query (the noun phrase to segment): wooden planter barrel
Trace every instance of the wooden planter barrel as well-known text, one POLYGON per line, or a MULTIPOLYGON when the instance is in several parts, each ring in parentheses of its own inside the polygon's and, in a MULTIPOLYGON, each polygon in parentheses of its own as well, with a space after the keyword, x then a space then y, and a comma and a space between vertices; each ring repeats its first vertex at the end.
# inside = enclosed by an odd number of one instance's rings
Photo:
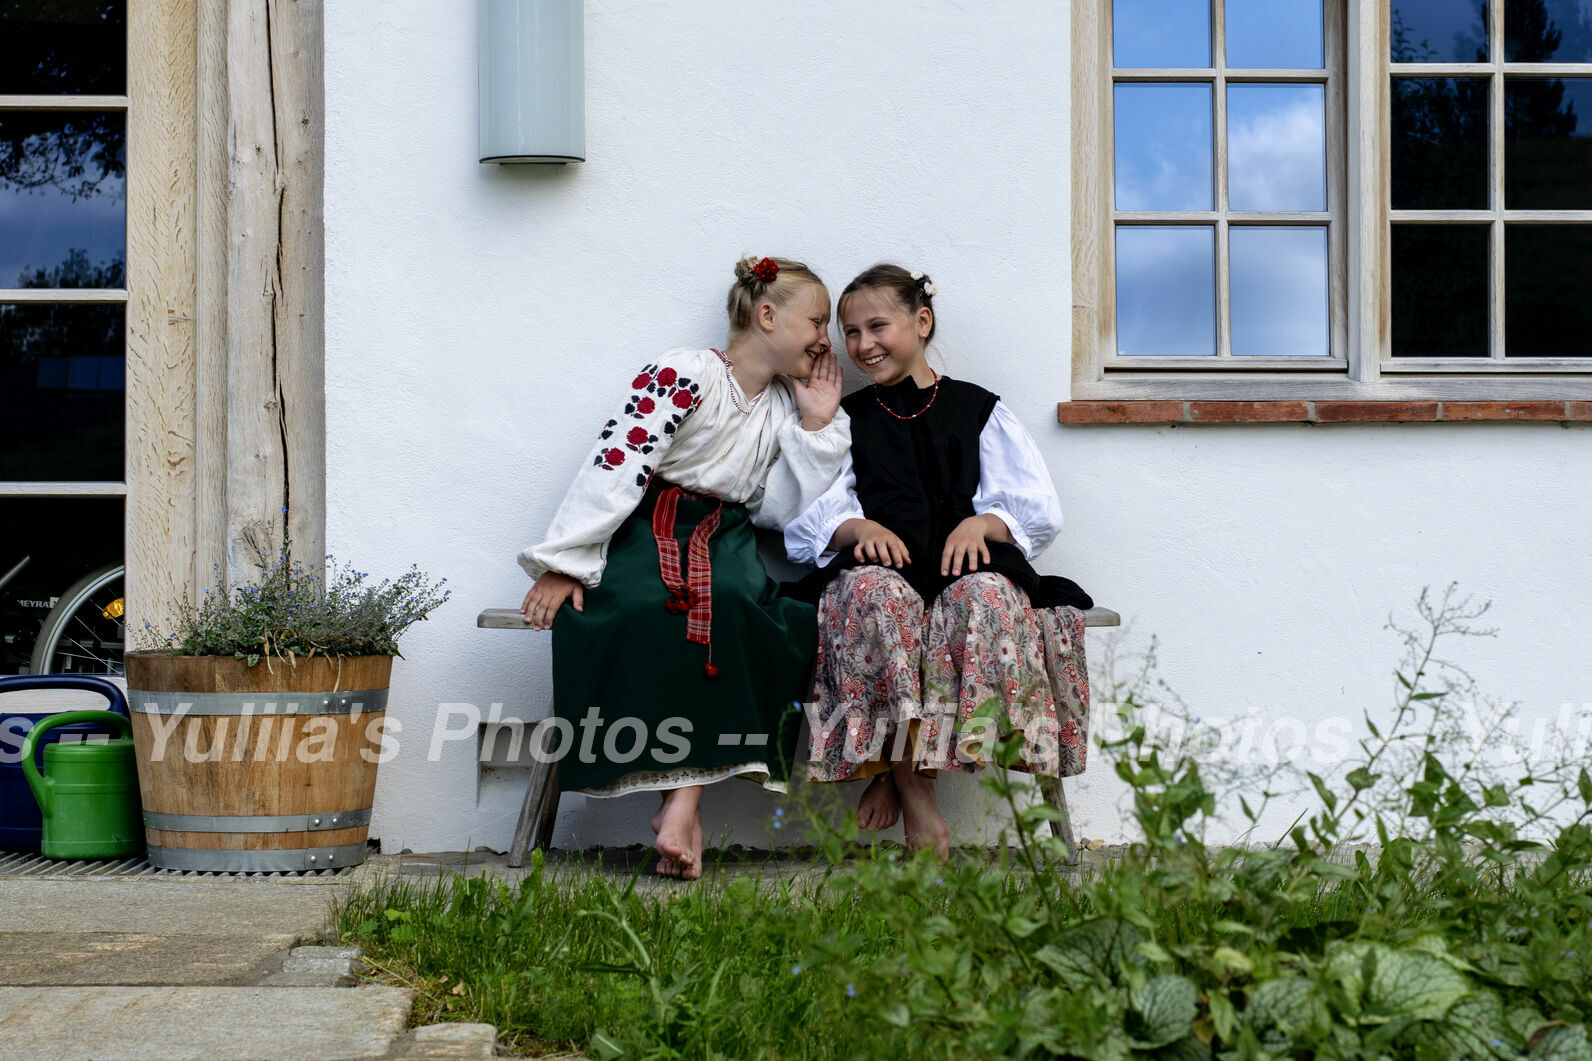
POLYGON ((392 662, 389 656, 299 660, 294 667, 279 659, 249 667, 243 661, 224 657, 183 657, 136 651, 126 655, 127 680, 149 861, 165 869, 240 872, 301 871, 358 865, 365 856, 392 662))

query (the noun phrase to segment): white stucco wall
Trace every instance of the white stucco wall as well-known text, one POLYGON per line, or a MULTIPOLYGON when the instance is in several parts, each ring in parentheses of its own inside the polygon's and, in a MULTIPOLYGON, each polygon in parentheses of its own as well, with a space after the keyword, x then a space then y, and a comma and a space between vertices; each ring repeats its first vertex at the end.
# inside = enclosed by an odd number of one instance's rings
MULTIPOLYGON (((1069 385, 1067 5, 1036 0, 971 5, 945 0, 747 5, 728 0, 673 4, 589 0, 586 9, 588 163, 562 168, 480 166, 476 160, 476 49, 473 4, 369 1, 327 5, 327 389, 329 548, 373 572, 396 574, 413 562, 450 579, 455 600, 408 635, 394 678, 392 715, 403 724, 401 754, 382 769, 373 831, 389 850, 508 846, 523 786, 514 774, 479 776, 473 741, 448 742, 427 762, 440 703, 502 704, 506 717, 541 717, 551 690, 547 636, 475 629, 481 607, 517 605, 529 583, 512 558, 538 536, 633 368, 669 346, 718 343, 731 264, 745 250, 803 258, 838 286, 881 258, 929 270, 938 282, 942 366, 1001 393, 1040 440, 1070 522, 1040 567, 1070 574, 1131 621, 1130 644, 1159 637, 1163 675, 1197 714, 1306 720, 1385 710, 1397 645, 1381 627, 1389 612, 1406 612, 1421 586, 1455 581, 1494 600, 1499 639, 1464 646, 1464 660, 1488 689, 1521 703, 1528 722, 1592 700, 1585 636, 1592 624, 1592 578, 1584 561, 1592 432, 1548 426, 1479 425, 1058 428, 1053 411, 1069 385)), ((651 802, 565 799, 556 835, 559 846, 646 842, 651 802)), ((742 784, 708 794, 708 831, 751 844, 766 842, 773 800, 742 784)), ((1120 786, 1101 767, 1067 784, 1080 834, 1118 839, 1120 786)), ((971 835, 984 819, 975 785, 954 777, 942 786, 954 825, 971 835)))

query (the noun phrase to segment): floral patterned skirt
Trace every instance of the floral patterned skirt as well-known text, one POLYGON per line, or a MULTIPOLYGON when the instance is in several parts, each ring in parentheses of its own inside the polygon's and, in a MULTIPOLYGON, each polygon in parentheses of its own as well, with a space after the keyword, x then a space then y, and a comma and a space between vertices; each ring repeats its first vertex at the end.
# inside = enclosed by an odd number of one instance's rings
POLYGON ((929 609, 901 574, 878 565, 849 569, 833 580, 821 597, 809 771, 811 781, 845 781, 885 772, 890 761, 910 759, 920 771, 969 771, 988 761, 991 738, 1009 727, 1025 736, 1019 769, 1050 777, 1073 776, 1085 769, 1089 697, 1082 612, 1072 607, 1032 609, 1025 593, 1000 573, 976 572, 951 583, 929 609), (979 707, 994 702, 1004 713, 979 712, 979 707))

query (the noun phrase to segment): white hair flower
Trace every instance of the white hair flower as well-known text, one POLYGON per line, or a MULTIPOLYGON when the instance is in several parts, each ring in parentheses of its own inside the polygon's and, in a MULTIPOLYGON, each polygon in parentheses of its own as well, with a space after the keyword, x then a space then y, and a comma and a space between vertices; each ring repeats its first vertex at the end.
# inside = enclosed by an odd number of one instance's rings
POLYGON ((917 282, 921 285, 923 292, 927 295, 932 297, 936 294, 936 290, 935 286, 932 282, 925 279, 925 274, 920 271, 912 271, 910 274, 911 279, 917 282))

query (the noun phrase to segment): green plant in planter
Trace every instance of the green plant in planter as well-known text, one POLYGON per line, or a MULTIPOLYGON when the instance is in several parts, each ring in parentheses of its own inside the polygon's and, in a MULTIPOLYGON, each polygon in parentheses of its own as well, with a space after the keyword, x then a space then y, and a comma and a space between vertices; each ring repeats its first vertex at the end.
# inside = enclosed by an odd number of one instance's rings
POLYGON ((400 577, 371 584, 369 574, 327 555, 325 577, 291 557, 291 540, 284 538, 281 550, 256 545, 258 578, 242 585, 226 588, 217 564, 217 586, 195 601, 185 596, 174 605, 176 614, 166 631, 147 621, 139 639, 141 648, 184 656, 226 656, 244 660, 252 667, 262 659, 294 660, 318 657, 399 656, 398 639, 403 632, 445 602, 452 592, 443 588, 446 578, 435 581, 415 566, 400 577))

